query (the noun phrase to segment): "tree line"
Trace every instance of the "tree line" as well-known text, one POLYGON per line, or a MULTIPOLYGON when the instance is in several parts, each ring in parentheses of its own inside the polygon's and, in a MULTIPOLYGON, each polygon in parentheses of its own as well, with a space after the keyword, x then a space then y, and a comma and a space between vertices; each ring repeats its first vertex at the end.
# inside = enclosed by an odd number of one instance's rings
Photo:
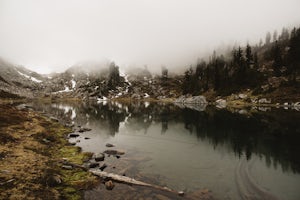
POLYGON ((260 41, 258 45, 252 46, 248 44, 243 48, 240 46, 233 49, 229 56, 226 57, 222 54, 218 56, 215 50, 207 61, 203 60, 198 60, 196 67, 190 67, 185 71, 183 80, 182 89, 183 94, 191 94, 196 95, 207 90, 212 89, 221 95, 225 95, 243 89, 250 88, 254 89, 261 86, 270 77, 275 76, 277 77, 284 76, 288 78, 289 82, 294 83, 297 81, 297 75, 299 74, 300 62, 300 28, 294 28, 290 33, 288 29, 283 28, 282 33, 278 36, 276 30, 273 35, 273 42, 271 42, 271 34, 267 32, 265 43, 263 46, 260 41), (263 70, 265 66, 267 69, 263 70))

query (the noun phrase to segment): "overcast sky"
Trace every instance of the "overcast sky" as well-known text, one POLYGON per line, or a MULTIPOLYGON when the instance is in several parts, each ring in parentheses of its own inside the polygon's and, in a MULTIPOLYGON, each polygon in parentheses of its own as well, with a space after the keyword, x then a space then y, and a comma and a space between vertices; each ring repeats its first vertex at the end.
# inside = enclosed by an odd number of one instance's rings
POLYGON ((196 58, 201 56, 222 44, 253 42, 258 42, 260 38, 264 38, 267 31, 272 31, 276 29, 280 32, 282 27, 300 26, 300 0, 294 0, 97 0, 0 0, 0 57, 8 59, 12 62, 23 65, 33 70, 43 73, 54 71, 61 71, 79 62, 92 60, 96 61, 105 58, 113 60, 122 67, 135 66, 143 66, 147 64, 149 69, 160 69, 161 64, 170 68, 183 65, 187 65, 194 62, 196 58))

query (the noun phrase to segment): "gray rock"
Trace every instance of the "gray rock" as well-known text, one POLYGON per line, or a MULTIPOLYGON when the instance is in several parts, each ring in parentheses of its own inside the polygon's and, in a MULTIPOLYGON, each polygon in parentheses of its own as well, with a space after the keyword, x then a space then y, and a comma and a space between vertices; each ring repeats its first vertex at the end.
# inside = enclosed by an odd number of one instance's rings
POLYGON ((99 163, 95 162, 91 162, 90 164, 89 162, 89 168, 94 168, 99 167, 99 163))
POLYGON ((97 153, 99 154, 94 154, 93 157, 95 160, 95 161, 100 162, 98 161, 103 161, 105 159, 105 155, 102 153, 97 153))
POLYGON ((99 168, 102 172, 107 166, 104 162, 99 168))
POLYGON ((50 117, 51 120, 56 122, 60 122, 58 121, 60 120, 54 117, 50 117))
POLYGON ((64 169, 71 170, 74 168, 72 166, 68 165, 62 165, 63 170, 64 169))
POLYGON ((248 114, 248 112, 246 110, 242 109, 238 111, 238 113, 244 115, 248 114))
POLYGON ((188 98, 187 98, 184 103, 189 104, 207 104, 206 98, 203 96, 193 96, 188 98))
POLYGON ((217 101, 216 99, 216 107, 219 108, 226 108, 227 104, 226 100, 222 99, 218 99, 217 101))
POLYGON ((300 111, 300 102, 296 102, 295 104, 294 102, 293 108, 298 111, 300 111))
POLYGON ((45 138, 43 138, 42 141, 47 144, 51 142, 51 141, 45 138))
POLYGON ((258 102, 260 104, 270 104, 271 102, 271 100, 267 100, 266 98, 261 98, 263 99, 259 99, 258 102))
POLYGON ((246 94, 241 94, 243 93, 239 94, 238 96, 240 99, 244 99, 248 97, 247 96, 246 94))

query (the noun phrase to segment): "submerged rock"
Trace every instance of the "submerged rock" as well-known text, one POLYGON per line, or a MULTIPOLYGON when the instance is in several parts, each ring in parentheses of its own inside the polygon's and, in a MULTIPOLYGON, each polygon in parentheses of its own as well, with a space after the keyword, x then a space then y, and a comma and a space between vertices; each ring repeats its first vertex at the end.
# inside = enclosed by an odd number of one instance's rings
POLYGON ((103 152, 109 155, 123 155, 126 153, 124 151, 116 150, 106 150, 103 152))
POLYGON ((106 147, 115 147, 115 145, 108 143, 107 142, 106 147))
POLYGON ((85 132, 93 130, 89 128, 85 128, 81 127, 78 131, 78 132, 82 133, 85 132))

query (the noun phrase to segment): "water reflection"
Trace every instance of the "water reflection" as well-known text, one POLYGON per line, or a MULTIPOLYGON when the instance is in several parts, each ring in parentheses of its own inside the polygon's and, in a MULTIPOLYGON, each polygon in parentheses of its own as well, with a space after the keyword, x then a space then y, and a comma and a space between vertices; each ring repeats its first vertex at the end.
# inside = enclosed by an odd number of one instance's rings
POLYGON ((298 143, 300 140, 300 127, 299 123, 300 119, 299 113, 295 111, 288 111, 281 109, 277 109, 270 112, 257 112, 251 115, 243 115, 223 110, 216 110, 212 108, 208 108, 204 111, 200 112, 196 110, 187 108, 181 108, 171 104, 164 105, 139 102, 124 105, 116 102, 101 104, 80 104, 76 103, 70 104, 57 103, 47 104, 35 103, 34 106, 38 109, 47 113, 50 113, 64 120, 65 123, 74 123, 81 125, 89 126, 101 130, 105 129, 109 135, 114 136, 119 132, 120 125, 124 125, 129 131, 143 131, 145 135, 152 124, 161 124, 161 134, 166 134, 169 127, 169 123, 184 123, 184 127, 191 135, 195 135, 199 140, 207 140, 215 148, 219 145, 227 145, 235 154, 238 157, 245 155, 248 160, 255 154, 264 159, 267 166, 281 167, 283 171, 291 171, 295 173, 300 173, 300 161, 298 153, 300 150, 298 143))

